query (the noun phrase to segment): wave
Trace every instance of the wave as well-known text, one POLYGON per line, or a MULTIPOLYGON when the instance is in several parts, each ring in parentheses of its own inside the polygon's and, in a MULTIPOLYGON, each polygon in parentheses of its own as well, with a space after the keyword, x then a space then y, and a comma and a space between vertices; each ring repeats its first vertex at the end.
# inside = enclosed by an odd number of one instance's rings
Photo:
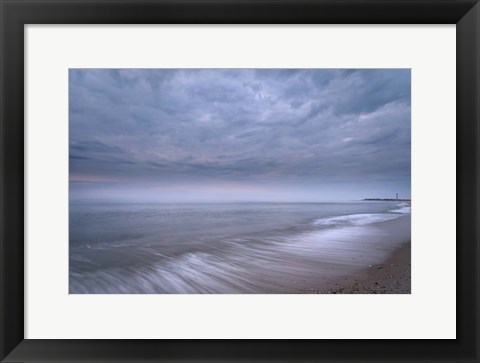
POLYGON ((403 214, 407 214, 411 213, 411 207, 410 205, 405 203, 398 204, 399 208, 391 210, 388 212, 395 213, 403 214))
MULTIPOLYGON (((234 242, 229 240, 226 247, 208 252, 190 252, 177 256, 165 256, 161 262, 146 262, 141 264, 88 271, 80 271, 70 270, 70 294, 159 294, 166 293, 183 294, 194 293, 199 294, 222 293, 281 293, 304 292, 298 290, 299 286, 316 286, 326 279, 347 275, 373 264, 379 263, 405 238, 395 236, 380 228, 371 228, 365 224, 340 228, 328 228, 286 236, 269 237, 245 242, 234 242)), ((357 219, 355 223, 364 223, 357 219)))
POLYGON ((312 223, 317 226, 337 227, 356 226, 360 226, 380 222, 386 221, 398 218, 400 216, 397 214, 392 214, 381 213, 377 214, 359 214, 347 215, 318 219, 312 223))
POLYGON ((195 251, 174 255, 164 254, 162 250, 153 245, 143 250, 148 254, 149 258, 135 264, 90 270, 91 271, 78 270, 70 265, 69 293, 78 294, 97 294, 214 293, 281 293, 306 292, 298 290, 299 285, 316 286, 326 279, 346 275, 365 267, 383 261, 392 249, 409 237, 410 230, 403 232, 409 236, 400 235, 388 230, 389 226, 378 228, 369 224, 396 219, 410 212, 409 204, 400 204, 390 213, 371 213, 344 215, 333 217, 317 219, 301 232, 291 232, 265 236, 248 236, 231 238, 225 237, 222 246, 217 246, 206 251, 195 251), (152 256, 161 257, 152 260, 152 256))

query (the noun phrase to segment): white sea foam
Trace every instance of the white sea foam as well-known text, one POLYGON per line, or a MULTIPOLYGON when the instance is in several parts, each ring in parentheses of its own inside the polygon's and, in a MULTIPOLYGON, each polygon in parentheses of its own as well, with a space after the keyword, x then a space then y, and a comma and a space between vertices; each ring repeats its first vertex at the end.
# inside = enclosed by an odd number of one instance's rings
POLYGON ((409 204, 405 203, 400 203, 398 206, 399 208, 391 210, 388 212, 402 214, 406 214, 411 213, 411 207, 409 204))
POLYGON ((379 222, 395 219, 399 217, 399 215, 382 213, 380 214, 358 214, 346 215, 334 217, 318 219, 313 223, 318 226, 338 227, 351 226, 359 226, 379 222))

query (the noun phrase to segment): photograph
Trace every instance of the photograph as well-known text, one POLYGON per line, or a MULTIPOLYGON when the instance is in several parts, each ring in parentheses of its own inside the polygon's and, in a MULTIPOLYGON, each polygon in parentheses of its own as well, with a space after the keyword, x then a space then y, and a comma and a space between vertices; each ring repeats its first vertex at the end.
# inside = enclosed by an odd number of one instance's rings
POLYGON ((69 68, 68 73, 69 211, 68 294, 411 294, 411 70, 404 68, 344 69, 239 68, 69 68))
POLYGON ((187 1, 83 0, 27 1, 1 0, 0 83, 0 133, 0 217, 0 363, 34 362, 297 363, 413 363, 480 362, 479 336, 480 82, 480 0, 357 0, 187 1))

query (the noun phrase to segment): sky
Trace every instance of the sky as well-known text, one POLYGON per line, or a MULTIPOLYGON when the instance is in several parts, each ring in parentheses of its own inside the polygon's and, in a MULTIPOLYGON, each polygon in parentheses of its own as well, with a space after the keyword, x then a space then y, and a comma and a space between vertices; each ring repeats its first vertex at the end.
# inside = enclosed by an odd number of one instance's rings
POLYGON ((142 202, 219 202, 242 201, 309 202, 371 198, 393 198, 397 192, 400 198, 410 198, 411 158, 411 86, 410 69, 69 69, 69 138, 70 200, 102 200, 142 202))

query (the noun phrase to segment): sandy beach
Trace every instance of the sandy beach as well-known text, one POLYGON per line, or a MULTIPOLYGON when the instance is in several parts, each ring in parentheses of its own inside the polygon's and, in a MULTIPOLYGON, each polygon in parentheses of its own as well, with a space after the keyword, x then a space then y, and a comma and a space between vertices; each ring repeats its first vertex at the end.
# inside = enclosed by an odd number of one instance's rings
POLYGON ((352 276, 347 276, 336 280, 326 288, 317 291, 316 293, 341 294, 411 294, 411 245, 410 241, 393 253, 389 259, 383 263, 372 265, 361 271, 358 275, 352 276))
MULTIPOLYGON (((370 264, 352 274, 345 275, 325 282, 321 287, 314 289, 310 288, 315 294, 411 294, 411 240, 406 240, 398 245, 398 247, 389 254, 387 259, 379 263, 370 264)), ((407 227, 410 232, 410 214, 395 220, 376 224, 376 227, 383 229, 392 233, 392 238, 399 238, 407 227)), ((381 243, 376 249, 382 249, 381 243)))

